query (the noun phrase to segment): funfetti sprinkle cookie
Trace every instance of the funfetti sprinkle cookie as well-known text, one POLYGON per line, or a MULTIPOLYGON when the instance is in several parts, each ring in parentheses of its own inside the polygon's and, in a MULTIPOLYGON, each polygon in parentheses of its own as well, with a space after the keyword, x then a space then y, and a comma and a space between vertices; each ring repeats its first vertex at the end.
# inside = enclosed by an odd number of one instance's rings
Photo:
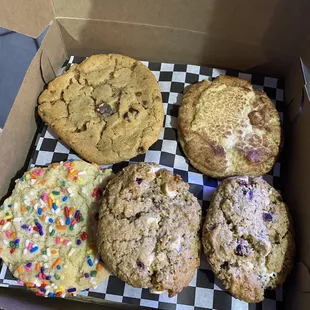
POLYGON ((58 164, 52 164, 47 168, 34 168, 27 172, 18 180, 12 194, 0 208, 0 249, 2 258, 16 278, 39 296, 52 297, 63 297, 67 294, 74 294, 82 290, 96 286, 110 275, 96 252, 94 239, 99 205, 101 201, 102 189, 113 175, 111 170, 101 170, 99 166, 90 164, 83 161, 68 161, 58 164))

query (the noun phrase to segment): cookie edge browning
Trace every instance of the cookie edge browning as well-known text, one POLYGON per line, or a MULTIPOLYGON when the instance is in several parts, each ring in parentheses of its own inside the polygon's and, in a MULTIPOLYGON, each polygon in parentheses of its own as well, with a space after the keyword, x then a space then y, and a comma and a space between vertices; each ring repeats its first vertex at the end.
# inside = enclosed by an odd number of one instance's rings
POLYGON ((46 96, 48 97, 51 90, 58 87, 57 85, 68 79, 73 75, 75 70, 87 66, 87 62, 92 62, 94 59, 101 62, 110 57, 118 58, 120 57, 137 63, 137 65, 145 67, 145 74, 148 75, 155 93, 159 100, 154 102, 153 110, 159 119, 152 128, 155 129, 146 136, 142 135, 141 146, 142 151, 137 151, 133 157, 147 152, 150 147, 157 141, 161 130, 163 126, 164 115, 164 111, 162 97, 160 89, 156 79, 151 70, 140 61, 130 57, 119 54, 98 54, 88 57, 79 64, 75 64, 70 67, 68 71, 65 72, 48 83, 47 88, 43 90, 38 99, 37 111, 42 120, 50 127, 54 130, 58 137, 64 141, 68 146, 76 151, 80 157, 89 162, 94 162, 98 164, 112 164, 131 159, 126 156, 120 157, 115 160, 111 160, 105 156, 92 144, 85 142, 82 143, 84 147, 81 149, 81 139, 74 139, 71 133, 66 133, 47 120, 40 108, 42 103, 47 101, 42 99, 46 96), (88 145, 85 149, 85 143, 88 145))
MULTIPOLYGON (((264 294, 265 290, 278 288, 283 285, 287 277, 290 273, 294 264, 296 246, 295 245, 293 221, 286 202, 282 202, 283 210, 288 218, 289 224, 287 234, 287 241, 288 245, 287 250, 284 256, 286 258, 283 260, 289 262, 284 266, 288 267, 282 269, 277 275, 277 280, 272 287, 262 288, 257 280, 258 279, 252 279, 245 274, 244 277, 240 276, 237 280, 230 283, 219 277, 219 275, 210 260, 210 256, 209 252, 211 248, 207 239, 208 232, 206 227, 208 220, 211 216, 212 211, 218 207, 215 201, 218 194, 224 188, 231 182, 235 180, 248 180, 251 178, 268 186, 272 191, 276 191, 275 189, 260 177, 240 176, 242 177, 230 177, 222 181, 214 193, 211 200, 210 204, 202 229, 202 238, 201 238, 203 250, 214 274, 220 279, 224 286, 234 297, 249 303, 258 303, 264 300, 264 294), (255 283, 261 287, 254 287, 255 283), (250 281, 246 282, 248 278, 250 281)), ((272 284, 271 279, 269 284, 272 284)))
MULTIPOLYGON (((200 233, 202 225, 201 211, 199 216, 200 220, 199 227, 197 231, 197 237, 195 241, 197 244, 198 255, 196 260, 194 260, 192 265, 186 265, 191 267, 187 268, 188 271, 185 277, 183 276, 178 278, 178 285, 175 285, 174 289, 170 289, 162 287, 160 290, 154 290, 153 287, 146 287, 155 294, 160 294, 167 291, 170 298, 173 297, 182 291, 190 283, 194 276, 196 270, 200 264, 200 256, 202 249, 200 237, 200 233)), ((118 177, 130 170, 135 166, 148 166, 153 167, 157 170, 155 173, 161 170, 165 170, 174 177, 178 177, 182 183, 188 185, 188 183, 184 182, 180 175, 174 174, 168 170, 159 166, 158 164, 151 162, 141 162, 134 165, 131 165, 124 168, 119 172, 115 176, 107 185, 104 191, 101 206, 99 212, 99 221, 98 228, 101 227, 100 220, 102 211, 102 207, 104 203, 104 198, 106 193, 112 185, 113 186, 117 181, 118 177)), ((99 228, 97 234, 96 240, 96 244, 98 252, 103 259, 108 269, 114 273, 118 277, 123 281, 136 288, 142 288, 135 283, 131 282, 129 277, 125 277, 111 268, 108 260, 105 259, 104 255, 104 251, 101 250, 103 242, 99 236, 99 228)), ((201 210, 201 207, 198 202, 196 197, 188 191, 195 199, 201 210)))
MULTIPOLYGON (((262 176, 271 170, 280 154, 281 148, 281 144, 283 141, 279 114, 272 102, 265 92, 253 90, 252 84, 246 80, 240 78, 222 75, 220 75, 212 81, 206 80, 190 85, 188 90, 184 95, 183 99, 180 105, 178 120, 178 135, 181 146, 186 156, 194 167, 203 173, 211 177, 221 179, 241 175, 262 176), (231 173, 223 171, 219 172, 223 168, 223 163, 214 161, 216 158, 216 154, 225 151, 218 148, 217 150, 216 146, 210 146, 210 151, 215 155, 210 157, 215 168, 214 170, 211 169, 206 165, 200 163, 202 162, 195 160, 200 157, 196 155, 196 148, 191 148, 187 143, 194 138, 197 142, 196 145, 202 145, 206 143, 199 143, 199 141, 206 141, 197 133, 193 133, 190 127, 195 115, 194 106, 195 108, 195 102, 199 100, 200 95, 212 85, 212 83, 220 83, 232 86, 237 86, 246 88, 254 92, 257 101, 261 97, 268 101, 270 108, 273 109, 276 113, 279 124, 279 142, 277 154, 267 160, 260 163, 260 167, 255 166, 255 169, 251 169, 249 164, 246 171, 241 171, 238 173, 231 173), (190 136, 190 140, 186 140, 186 136, 190 136)), ((245 159, 243 164, 246 164, 245 159)))

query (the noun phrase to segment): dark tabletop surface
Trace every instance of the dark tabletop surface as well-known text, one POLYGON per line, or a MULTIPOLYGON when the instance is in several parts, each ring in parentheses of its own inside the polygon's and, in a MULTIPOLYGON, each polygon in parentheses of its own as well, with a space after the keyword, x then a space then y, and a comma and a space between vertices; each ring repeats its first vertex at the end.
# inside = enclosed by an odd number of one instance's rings
POLYGON ((0 27, 0 128, 3 128, 21 84, 31 61, 40 45, 45 33, 45 31, 36 39, 19 34, 0 27))

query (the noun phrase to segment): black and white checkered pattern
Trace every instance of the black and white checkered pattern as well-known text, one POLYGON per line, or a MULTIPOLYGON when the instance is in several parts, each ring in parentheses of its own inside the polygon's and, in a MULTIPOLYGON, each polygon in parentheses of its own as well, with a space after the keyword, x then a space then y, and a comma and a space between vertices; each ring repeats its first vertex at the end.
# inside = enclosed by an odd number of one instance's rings
MULTIPOLYGON (((279 112, 282 120, 283 98, 283 85, 278 79, 255 74, 242 73, 231 70, 222 70, 192 65, 147 62, 143 62, 152 71, 159 83, 162 94, 165 113, 164 127, 161 132, 158 141, 150 147, 147 153, 133 158, 129 161, 116 164, 111 167, 115 173, 127 165, 142 161, 155 162, 177 174, 182 176, 183 180, 190 184, 190 191, 196 196, 202 207, 205 216, 212 195, 218 185, 219 181, 204 175, 191 166, 185 157, 177 141, 176 127, 179 104, 182 99, 182 94, 185 87, 196 82, 206 79, 210 80, 221 74, 240 77, 248 80, 253 84, 255 89, 264 90, 274 103, 279 112)), ((81 294, 114 301, 162 309, 192 310, 207 309, 230 310, 275 310, 280 309, 282 297, 282 290, 266 292, 266 299, 261 304, 248 304, 234 298, 226 292, 222 285, 215 277, 204 256, 202 256, 201 265, 188 287, 175 297, 169 299, 166 293, 159 295, 151 294, 148 290, 134 288, 126 284, 116 277, 112 275, 95 289, 91 289, 81 293, 81 294)), ((64 161, 71 158, 80 159, 64 142, 59 140, 50 128, 44 126, 38 135, 35 149, 29 166, 46 166, 53 162, 64 161)), ((264 176, 265 180, 279 190, 281 189, 280 176, 280 162, 278 162, 270 173, 264 176)), ((0 286, 20 286, 3 263, 0 273, 0 286)), ((83 58, 71 57, 67 67, 74 63, 80 62, 83 58)))

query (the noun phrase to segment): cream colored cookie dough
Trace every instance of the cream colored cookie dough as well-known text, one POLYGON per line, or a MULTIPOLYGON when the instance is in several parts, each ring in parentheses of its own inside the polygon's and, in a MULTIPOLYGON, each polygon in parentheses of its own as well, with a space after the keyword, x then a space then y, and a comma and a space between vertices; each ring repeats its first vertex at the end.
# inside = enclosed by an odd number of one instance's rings
POLYGON ((67 294, 75 294, 79 291, 96 286, 110 275, 96 252, 94 236, 97 224, 98 208, 101 201, 102 190, 112 175, 111 169, 101 170, 99 166, 90 164, 83 161, 68 161, 60 164, 52 164, 47 168, 34 168, 27 172, 17 181, 12 194, 0 208, 0 237, 1 257, 15 277, 38 295, 49 297, 59 296, 63 297, 67 294))
POLYGON ((78 65, 73 65, 69 71, 50 82, 47 89, 43 91, 39 98, 38 113, 47 124, 54 129, 58 136, 62 139, 84 159, 90 162, 95 162, 99 164, 111 164, 132 158, 139 154, 145 153, 152 144, 156 142, 163 125, 164 114, 161 93, 155 77, 149 69, 139 61, 125 56, 114 54, 92 55, 78 65))
POLYGON ((149 288, 153 292, 161 293, 167 290, 170 297, 180 292, 189 284, 200 262, 200 246, 199 233, 201 217, 201 208, 196 198, 188 191, 189 185, 182 181, 181 177, 161 168, 157 164, 147 163, 141 163, 124 168, 109 184, 105 191, 99 215, 98 234, 97 238, 98 250, 109 269, 124 281, 135 287, 149 288))

